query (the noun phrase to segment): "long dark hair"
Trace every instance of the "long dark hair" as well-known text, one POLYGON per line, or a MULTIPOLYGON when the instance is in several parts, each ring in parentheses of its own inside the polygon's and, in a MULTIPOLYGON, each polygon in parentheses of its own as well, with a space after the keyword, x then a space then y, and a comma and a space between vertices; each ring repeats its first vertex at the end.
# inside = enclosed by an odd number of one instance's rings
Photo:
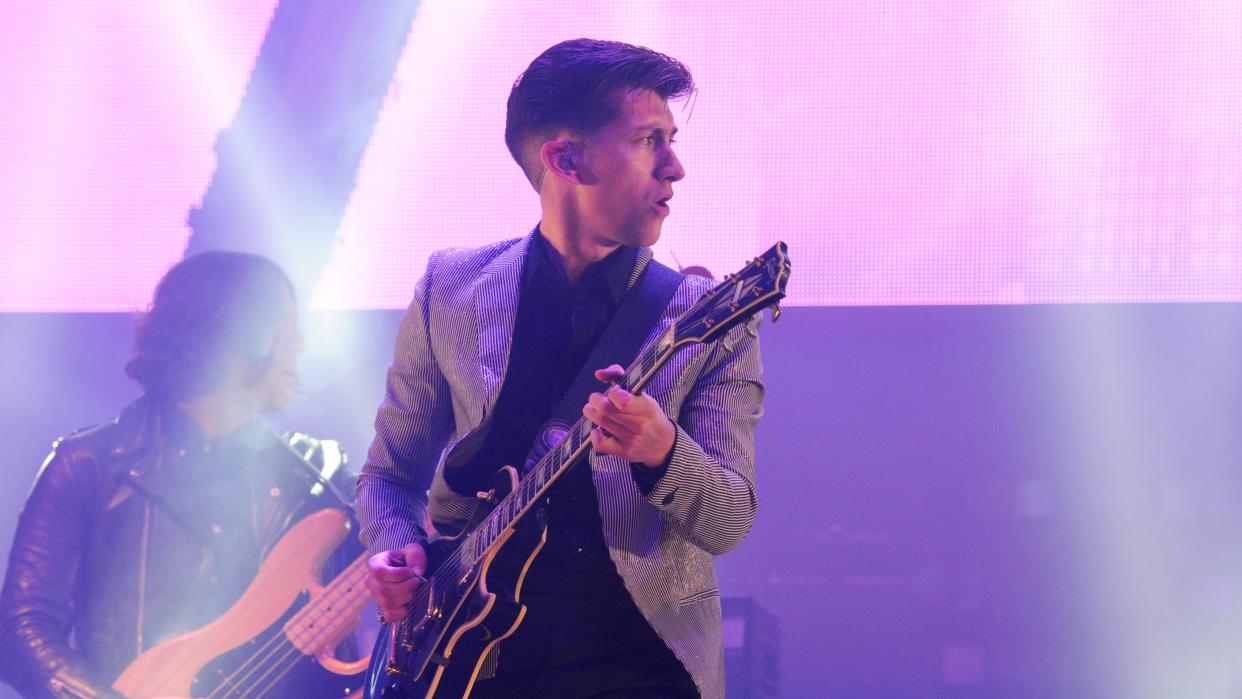
POLYGON ((295 298, 294 287, 285 273, 273 261, 255 254, 213 251, 196 254, 173 266, 159 282, 151 308, 138 318, 133 355, 126 366, 126 374, 142 385, 147 395, 160 400, 180 401, 197 397, 222 380, 230 362, 240 357, 259 363, 270 353, 272 340, 295 298))

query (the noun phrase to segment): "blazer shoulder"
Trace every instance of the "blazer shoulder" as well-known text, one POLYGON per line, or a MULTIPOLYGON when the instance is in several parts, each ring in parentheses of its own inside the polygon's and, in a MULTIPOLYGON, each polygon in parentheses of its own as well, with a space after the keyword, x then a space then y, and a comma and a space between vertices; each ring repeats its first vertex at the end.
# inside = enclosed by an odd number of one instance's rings
POLYGON ((474 274, 525 240, 525 237, 518 237, 474 248, 445 248, 432 253, 429 263, 429 272, 433 267, 438 274, 452 275, 457 273, 474 274))
POLYGON ((710 290, 720 283, 715 280, 694 274, 685 274, 682 283, 682 289, 696 298, 710 290))
POLYGON ((704 277, 692 274, 686 274, 683 278, 673 296, 666 313, 672 315, 677 315, 683 313, 696 303, 703 295, 718 285, 717 281, 704 277))

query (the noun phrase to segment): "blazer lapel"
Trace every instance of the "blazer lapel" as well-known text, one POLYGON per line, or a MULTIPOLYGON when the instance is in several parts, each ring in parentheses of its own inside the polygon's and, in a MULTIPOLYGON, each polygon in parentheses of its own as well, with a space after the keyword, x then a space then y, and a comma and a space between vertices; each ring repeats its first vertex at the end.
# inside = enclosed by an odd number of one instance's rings
POLYGON ((508 248, 481 270, 475 289, 474 308, 478 338, 480 369, 484 390, 482 410, 483 422, 487 420, 498 396, 507 368, 518 305, 523 264, 529 251, 534 232, 508 248))

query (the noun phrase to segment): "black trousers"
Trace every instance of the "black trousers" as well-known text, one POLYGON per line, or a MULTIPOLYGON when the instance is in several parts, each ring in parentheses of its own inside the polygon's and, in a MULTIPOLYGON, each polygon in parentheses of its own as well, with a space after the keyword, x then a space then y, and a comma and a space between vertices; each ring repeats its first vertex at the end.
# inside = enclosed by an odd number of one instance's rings
POLYGON ((698 699, 698 695, 671 689, 643 688, 619 689, 607 690, 602 693, 591 693, 575 694, 571 697, 548 697, 533 693, 529 687, 516 687, 502 680, 492 680, 478 683, 470 695, 470 699, 698 699))

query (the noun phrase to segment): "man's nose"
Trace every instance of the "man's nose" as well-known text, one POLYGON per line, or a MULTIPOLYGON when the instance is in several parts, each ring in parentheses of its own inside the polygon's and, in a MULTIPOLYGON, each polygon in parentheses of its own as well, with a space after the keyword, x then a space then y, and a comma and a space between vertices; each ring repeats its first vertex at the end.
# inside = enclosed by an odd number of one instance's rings
POLYGON ((659 178, 673 182, 679 181, 685 177, 685 170, 675 152, 671 148, 667 148, 665 161, 662 165, 659 178))

